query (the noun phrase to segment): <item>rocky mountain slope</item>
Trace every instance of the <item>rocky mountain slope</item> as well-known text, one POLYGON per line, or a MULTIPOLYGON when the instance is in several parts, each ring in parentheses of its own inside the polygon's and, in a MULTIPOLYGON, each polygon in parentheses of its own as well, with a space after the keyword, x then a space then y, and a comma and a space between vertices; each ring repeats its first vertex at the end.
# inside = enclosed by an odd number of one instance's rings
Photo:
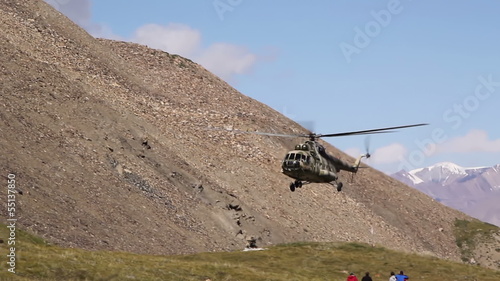
POLYGON ((500 165, 490 167, 464 168, 452 163, 439 163, 430 167, 416 169, 408 172, 401 171, 391 176, 425 193, 446 205, 461 211, 486 222, 500 226, 500 192, 500 165))
MULTIPOLYGON (((328 184, 307 185, 293 194, 288 189, 289 179, 280 173, 280 159, 299 140, 246 134, 235 134, 210 128, 228 128, 283 133, 299 133, 305 130, 274 110, 240 93, 198 65, 184 58, 135 44, 95 39, 44 2, 36 0, 5 0, 0 3, 0 109, 0 170, 3 177, 15 172, 19 192, 17 204, 18 226, 63 246, 157 254, 172 254, 243 249, 247 235, 256 237, 258 246, 295 241, 358 241, 382 245, 394 249, 429 254, 457 261, 461 255, 453 234, 456 219, 471 220, 467 215, 442 205, 428 196, 373 169, 364 169, 349 183, 350 175, 343 174, 346 185, 340 194, 328 184)), ((331 153, 348 161, 353 159, 324 143, 331 153)), ((492 255, 485 255, 483 264, 492 264, 492 255)), ((6 199, 6 188, 2 188, 0 196, 6 199)))

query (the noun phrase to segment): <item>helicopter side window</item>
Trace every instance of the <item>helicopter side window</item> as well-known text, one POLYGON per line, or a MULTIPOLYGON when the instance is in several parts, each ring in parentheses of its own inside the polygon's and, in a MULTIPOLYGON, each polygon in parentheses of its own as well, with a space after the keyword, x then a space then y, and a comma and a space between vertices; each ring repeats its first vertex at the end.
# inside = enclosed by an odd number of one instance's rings
POLYGON ((310 163, 310 158, 312 157, 308 155, 306 159, 306 163, 310 163))
POLYGON ((301 158, 302 162, 304 162, 306 161, 306 156, 302 154, 302 158, 301 156, 302 160, 301 158))

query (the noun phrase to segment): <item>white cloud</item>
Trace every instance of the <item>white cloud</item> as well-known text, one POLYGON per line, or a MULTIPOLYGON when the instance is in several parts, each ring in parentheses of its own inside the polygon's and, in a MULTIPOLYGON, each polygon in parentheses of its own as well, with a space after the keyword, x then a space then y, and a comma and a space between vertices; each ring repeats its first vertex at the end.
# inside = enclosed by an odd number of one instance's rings
POLYGON ((437 146, 436 153, 466 153, 489 152, 494 152, 492 153, 500 152, 500 139, 490 140, 487 132, 482 130, 471 130, 470 132, 463 136, 452 138, 442 144, 437 146))
POLYGON ((257 55, 253 54, 244 47, 225 43, 219 43, 211 45, 208 49, 203 51, 202 55, 198 58, 198 62, 209 70, 222 77, 223 78, 229 79, 236 74, 243 74, 248 73, 257 61, 257 55))
POLYGON ((350 148, 345 150, 344 149, 344 153, 345 153, 352 157, 356 158, 360 156, 363 152, 358 148, 350 148))
POLYGON ((234 75, 243 74, 248 73, 257 62, 257 56, 244 47, 227 43, 216 43, 211 45, 205 49, 201 47, 201 32, 186 25, 173 23, 166 25, 150 24, 139 27, 130 40, 131 41, 168 52, 186 57, 200 64, 215 74, 228 81, 233 80, 234 75))
MULTIPOLYGON (((148 24, 138 27, 130 38, 126 39, 122 38, 114 33, 109 27, 104 24, 92 22, 92 17, 91 8, 92 0, 44 0, 48 3, 67 16, 74 22, 83 28, 93 36, 102 38, 131 41, 168 52, 186 57, 200 64, 226 81, 232 81, 236 75, 249 73, 254 65, 259 61, 258 56, 242 46, 223 42, 215 43, 205 48, 202 47, 202 39, 201 32, 188 26, 183 24, 173 23, 166 25, 152 24, 148 24)), ((263 57, 266 60, 270 59, 263 57)))
POLYGON ((149 46, 149 47, 163 50, 169 53, 176 54, 187 57, 191 57, 199 50, 201 43, 201 36, 200 32, 186 25, 172 23, 167 25, 149 24, 141 26, 135 31, 133 36, 130 40, 137 43, 149 46))
MULTIPOLYGON (((373 164, 387 164, 396 163, 400 162, 403 157, 409 152, 402 144, 394 143, 377 149, 371 154, 370 162, 373 164)), ((365 153, 358 148, 350 148, 344 151, 344 152, 349 155, 356 158, 365 153)))
POLYGON ((90 22, 91 16, 91 0, 44 0, 49 4, 72 20, 72 21, 81 26, 85 28, 86 25, 90 22))
POLYGON ((376 149, 374 153, 372 153, 372 161, 377 164, 384 164, 397 163, 401 161, 405 156, 408 152, 408 151, 404 145, 398 143, 394 143, 389 145, 376 149))
POLYGON ((113 33, 111 29, 107 26, 103 24, 92 22, 91 17, 92 17, 91 8, 92 0, 44 0, 49 4, 66 16, 76 24, 80 26, 93 36, 100 38, 117 39, 121 39, 121 37, 113 33))

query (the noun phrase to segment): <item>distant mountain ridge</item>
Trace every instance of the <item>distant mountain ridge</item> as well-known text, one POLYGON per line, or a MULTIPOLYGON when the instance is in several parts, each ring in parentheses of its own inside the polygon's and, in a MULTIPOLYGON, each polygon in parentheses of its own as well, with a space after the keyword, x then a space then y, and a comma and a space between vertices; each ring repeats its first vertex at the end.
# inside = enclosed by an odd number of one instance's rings
POLYGON ((478 167, 466 168, 450 162, 442 162, 428 167, 407 171, 402 170, 392 175, 392 177, 427 194, 442 203, 448 206, 464 212, 483 221, 500 226, 500 192, 500 164, 490 167, 478 167))

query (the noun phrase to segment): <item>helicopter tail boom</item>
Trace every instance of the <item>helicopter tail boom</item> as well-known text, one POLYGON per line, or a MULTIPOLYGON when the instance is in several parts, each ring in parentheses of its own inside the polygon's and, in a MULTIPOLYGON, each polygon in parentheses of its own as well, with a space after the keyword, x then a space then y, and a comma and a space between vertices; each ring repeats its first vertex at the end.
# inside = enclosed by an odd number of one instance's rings
POLYGON ((362 158, 368 158, 366 159, 370 158, 371 155, 369 153, 365 153, 367 154, 364 154, 358 157, 355 162, 353 166, 352 167, 353 172, 356 173, 358 170, 361 163, 362 158))

